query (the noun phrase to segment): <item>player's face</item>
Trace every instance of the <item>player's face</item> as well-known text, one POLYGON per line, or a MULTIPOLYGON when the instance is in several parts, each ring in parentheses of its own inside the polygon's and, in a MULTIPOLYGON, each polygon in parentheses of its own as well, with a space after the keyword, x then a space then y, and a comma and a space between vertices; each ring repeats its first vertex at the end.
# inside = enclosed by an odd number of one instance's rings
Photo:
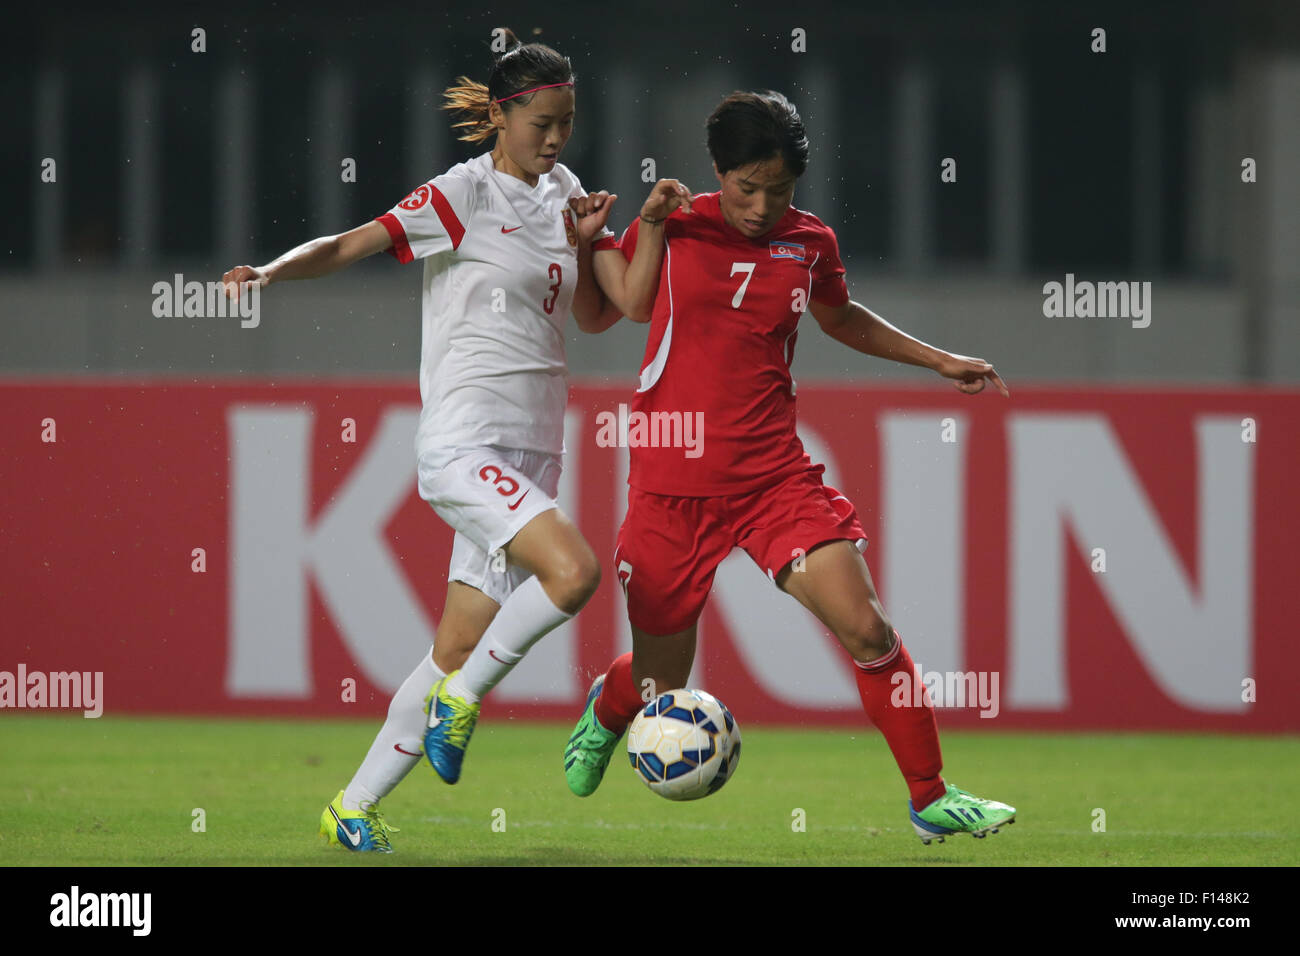
POLYGON ((510 159, 525 172, 535 176, 550 172, 555 166, 561 152, 572 133, 575 101, 573 87, 557 87, 539 91, 532 96, 527 106, 519 106, 504 113, 504 126, 498 129, 499 140, 510 159))
POLYGON ((786 169, 783 159, 778 155, 762 161, 730 170, 724 175, 718 173, 715 164, 714 171, 721 186, 721 211, 725 221, 748 238, 758 238, 771 230, 784 215, 791 203, 797 178, 786 169))

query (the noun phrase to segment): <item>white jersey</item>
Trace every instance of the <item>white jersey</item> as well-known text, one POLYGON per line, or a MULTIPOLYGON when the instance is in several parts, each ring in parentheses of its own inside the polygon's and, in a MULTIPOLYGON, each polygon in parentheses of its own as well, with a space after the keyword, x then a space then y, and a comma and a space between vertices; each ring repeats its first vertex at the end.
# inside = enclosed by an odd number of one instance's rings
MULTIPOLYGON (((388 251, 403 263, 423 258, 421 386, 422 408, 416 442, 417 451, 493 445, 562 455, 564 410, 568 399, 565 328, 577 282, 577 220, 567 204, 570 197, 585 195, 577 176, 559 163, 534 186, 495 169, 488 152, 428 181, 378 219, 388 229, 394 246, 388 251)), ((592 248, 616 248, 615 235, 606 227, 592 248)))

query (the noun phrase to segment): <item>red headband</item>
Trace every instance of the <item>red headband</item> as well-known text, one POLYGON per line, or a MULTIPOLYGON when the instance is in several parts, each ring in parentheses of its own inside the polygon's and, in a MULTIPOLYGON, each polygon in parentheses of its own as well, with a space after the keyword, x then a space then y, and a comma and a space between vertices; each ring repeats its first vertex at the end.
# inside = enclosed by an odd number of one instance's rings
POLYGON ((574 85, 572 80, 566 82, 549 84, 536 87, 494 101, 500 103, 530 93, 549 88, 574 85))

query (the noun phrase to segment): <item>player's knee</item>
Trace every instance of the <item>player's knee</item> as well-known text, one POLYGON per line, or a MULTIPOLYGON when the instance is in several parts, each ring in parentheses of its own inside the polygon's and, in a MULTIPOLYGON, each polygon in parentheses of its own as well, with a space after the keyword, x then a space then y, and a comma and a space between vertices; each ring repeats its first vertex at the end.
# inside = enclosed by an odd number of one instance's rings
POLYGON ((839 635, 842 643, 855 660, 868 661, 882 656, 892 649, 893 641, 893 626, 884 615, 874 610, 870 613, 861 615, 855 620, 854 624, 839 635))
POLYGON ((576 614, 587 603, 597 590, 601 579, 600 565, 592 553, 573 556, 557 561, 546 576, 543 585, 553 603, 561 610, 569 614, 576 614))

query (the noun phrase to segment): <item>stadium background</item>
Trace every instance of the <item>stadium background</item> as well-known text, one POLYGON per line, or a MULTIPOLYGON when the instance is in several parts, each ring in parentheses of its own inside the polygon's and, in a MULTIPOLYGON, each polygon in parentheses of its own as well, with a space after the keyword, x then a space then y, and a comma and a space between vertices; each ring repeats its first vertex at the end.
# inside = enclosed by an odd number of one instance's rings
MULTIPOLYGON (((415 494, 411 437, 418 408, 419 272, 380 255, 337 276, 268 289, 255 330, 232 318, 155 318, 155 282, 212 281, 236 263, 261 264, 304 240, 345 230, 386 211, 419 183, 479 150, 454 141, 438 93, 456 75, 486 76, 492 26, 539 37, 571 57, 578 75, 576 132, 562 159, 588 186, 620 194, 612 221, 621 232, 645 195, 644 160, 702 192, 714 190, 701 125, 718 98, 735 88, 779 88, 802 110, 814 151, 794 200, 838 230, 852 296, 923 341, 995 362, 1013 395, 962 397, 934 375, 850 352, 805 322, 795 362, 804 439, 860 508, 872 539, 867 555, 887 608, 923 670, 1000 675, 998 716, 947 707, 944 727, 1297 731, 1300 696, 1294 694, 1298 509, 1289 482, 1300 463, 1300 19, 1291 3, 1090 4, 1085 11, 1006 1, 989 10, 937 3, 828 6, 659 4, 649 11, 590 3, 481 9, 313 4, 309 13, 234 4, 197 14, 147 2, 122 15, 72 3, 25 13, 2 77, 8 116, 0 344, 0 670, 104 671, 105 713, 376 716, 435 631, 451 535, 415 494), (1151 282, 1152 322, 1044 316, 1044 282, 1077 280, 1151 282), (957 182, 940 181, 943 158, 957 159, 957 182), (1091 53, 1093 28, 1106 29, 1106 53, 1091 53), (193 27, 206 30, 206 53, 191 52, 193 27), (44 158, 56 159, 57 182, 41 181, 44 158), (342 419, 356 421, 356 443, 341 440, 342 419), (341 181, 343 159, 356 160, 356 182, 341 181), (47 417, 57 423, 57 443, 40 440, 47 417), (1243 159, 1255 160, 1257 181, 1242 182, 1243 159)), ((863 721, 841 651, 738 553, 725 564, 703 625, 697 677, 750 723, 853 725, 863 721)), ((574 388, 562 502, 606 556, 623 506, 621 455, 596 445, 592 416, 631 398, 646 331, 625 322, 602 336, 569 336, 574 388)), ((600 594, 576 621, 546 638, 490 699, 485 718, 571 718, 590 674, 627 642, 622 600, 608 565, 600 594)))

